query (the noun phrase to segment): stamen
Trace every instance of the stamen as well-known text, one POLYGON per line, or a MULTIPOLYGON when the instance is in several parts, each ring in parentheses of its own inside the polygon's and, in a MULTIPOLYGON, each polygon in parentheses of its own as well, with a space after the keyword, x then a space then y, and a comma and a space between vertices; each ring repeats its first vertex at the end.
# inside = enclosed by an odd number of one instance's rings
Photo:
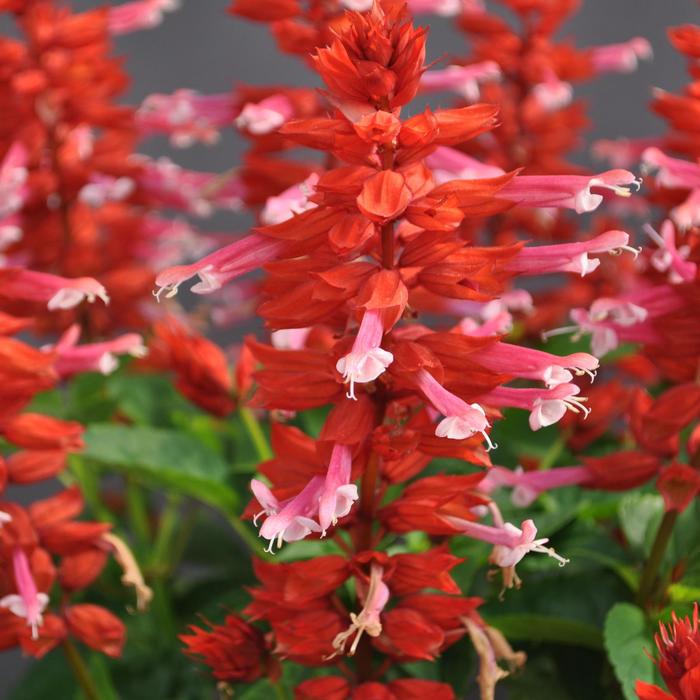
POLYGON ((541 545, 536 545, 538 546, 533 547, 531 551, 546 554, 550 557, 558 561, 560 567, 564 567, 566 564, 570 563, 570 559, 565 558, 562 556, 557 554, 555 550, 552 548, 545 547, 541 545))
POLYGON ((661 248, 666 248, 666 243, 660 234, 648 223, 647 223, 642 226, 645 233, 661 248))
POLYGON ((488 434, 484 431, 480 431, 481 434, 484 438, 488 445, 487 452, 489 452, 498 448, 498 444, 497 443, 493 443, 488 434))
POLYGON ((547 341, 551 337, 559 335, 564 335, 570 333, 575 333, 580 331, 579 327, 573 325, 571 326, 566 326, 542 332, 541 337, 543 341, 547 341))

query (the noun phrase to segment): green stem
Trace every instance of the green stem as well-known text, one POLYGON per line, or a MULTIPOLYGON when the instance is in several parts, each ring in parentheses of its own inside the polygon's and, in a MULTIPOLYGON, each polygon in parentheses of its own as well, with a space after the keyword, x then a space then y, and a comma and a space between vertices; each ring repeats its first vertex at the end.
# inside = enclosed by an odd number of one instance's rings
POLYGON ((151 530, 149 521, 147 500, 143 488, 131 478, 127 478, 126 492, 127 508, 130 523, 139 545, 142 549, 146 550, 150 547, 151 539, 151 530))
POLYGON ((665 513, 658 530, 648 559, 645 564, 640 580, 636 601, 640 607, 644 607, 651 599, 658 579, 660 568, 678 516, 678 511, 670 510, 665 513))
POLYGON ((172 569, 171 555, 180 520, 180 506, 183 498, 178 494, 170 494, 159 520, 158 528, 153 547, 151 562, 156 571, 157 576, 166 576, 172 569))
POLYGON ((256 450, 259 461, 265 461, 271 459, 273 454, 267 439, 261 426, 254 414, 249 408, 241 407, 239 410, 240 417, 256 450))
POLYGON ((273 688, 274 688, 276 696, 277 696, 278 700, 289 700, 289 696, 284 687, 280 681, 274 682, 270 681, 273 688))
POLYGON ((75 645, 70 640, 65 640, 62 644, 65 653, 72 671, 78 684, 82 690, 86 700, 100 700, 99 693, 86 665, 75 645))
POLYGON ((538 467, 539 470, 547 470, 552 468, 559 458, 566 447, 566 443, 569 437, 569 431, 564 431, 559 436, 551 445, 541 460, 538 467))
POLYGON ((100 484, 99 473, 96 467, 90 467, 80 455, 74 454, 70 456, 70 466, 72 475, 79 483, 82 495, 93 514, 99 521, 106 522, 115 523, 116 519, 114 515, 103 503, 100 493, 100 484))

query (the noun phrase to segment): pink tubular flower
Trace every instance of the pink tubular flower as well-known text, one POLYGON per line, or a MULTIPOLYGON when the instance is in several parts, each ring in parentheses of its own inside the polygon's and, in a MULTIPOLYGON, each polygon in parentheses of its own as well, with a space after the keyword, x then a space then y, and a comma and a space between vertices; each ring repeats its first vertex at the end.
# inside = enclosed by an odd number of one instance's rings
POLYGON ((686 200, 679 205, 670 210, 670 214, 671 218, 676 224, 680 231, 684 231, 695 226, 700 226, 700 188, 692 189, 686 200))
POLYGON ((110 7, 108 15, 108 29, 111 34, 116 35, 127 33, 143 29, 149 29, 157 26, 162 22, 164 13, 178 9, 180 4, 179 0, 132 0, 121 5, 110 7))
POLYGON ((276 349, 287 350, 302 350, 305 346, 306 340, 312 328, 308 327, 307 328, 287 329, 282 329, 271 333, 271 343, 276 349))
POLYGON ((591 150, 593 157, 607 162, 615 168, 627 168, 638 164, 642 157, 643 152, 653 146, 657 146, 662 142, 657 138, 643 138, 633 139, 622 138, 614 140, 602 139, 593 142, 591 150))
POLYGON ((635 37, 625 42, 590 48, 589 54, 595 71, 599 73, 610 72, 620 72, 625 73, 634 71, 638 66, 640 60, 651 60, 653 56, 652 47, 647 39, 640 37, 635 37))
POLYGON ((312 173, 306 180, 289 188, 278 195, 267 199, 260 216, 261 223, 265 225, 274 225, 290 219, 295 215, 316 207, 315 203, 308 201, 313 192, 319 178, 318 174, 312 173))
POLYGON ((370 578, 369 585, 365 594, 363 607, 359 614, 350 613, 351 624, 348 629, 338 634, 334 639, 332 644, 334 652, 329 659, 345 652, 345 646, 348 640, 354 635, 354 640, 348 652, 348 656, 354 656, 363 633, 375 638, 380 636, 382 632, 382 626, 380 616, 389 600, 390 594, 388 587, 382 580, 383 570, 378 564, 372 563, 370 571, 370 578))
POLYGON ((593 355, 600 357, 617 348, 620 342, 654 342, 658 338, 647 320, 673 311, 679 307, 679 300, 673 293, 672 288, 656 287, 649 291, 620 299, 602 297, 595 301, 588 310, 581 308, 571 309, 570 316, 576 325, 553 329, 542 334, 543 339, 562 334, 573 333, 574 340, 585 334, 592 334, 591 347, 593 355))
POLYGON ((573 89, 570 83, 560 80, 554 73, 550 72, 546 79, 542 82, 537 84, 532 88, 531 95, 542 109, 549 112, 559 110, 566 106, 571 102, 573 95, 573 89))
POLYGON ((464 66, 451 65, 444 69, 424 72, 419 83, 423 92, 451 91, 463 97, 470 102, 476 102, 479 98, 479 84, 488 81, 498 80, 502 74, 497 63, 493 61, 485 61, 464 66))
POLYGON ((508 270, 521 274, 538 274, 561 272, 572 272, 584 276, 597 269, 600 263, 598 259, 590 259, 587 255, 608 253, 614 255, 620 254, 623 250, 630 252, 636 257, 641 250, 629 246, 629 235, 623 231, 612 230, 601 234, 590 240, 586 241, 545 246, 531 246, 522 248, 515 257, 508 265, 508 270))
POLYGON ((297 496, 281 502, 274 496, 268 487, 257 479, 251 480, 251 489, 264 510, 255 516, 254 524, 263 513, 268 516, 260 529, 260 536, 270 540, 266 552, 273 553, 275 543, 279 549, 283 542, 290 542, 302 540, 312 532, 322 532, 322 527, 313 519, 318 515, 319 500, 324 488, 324 479, 320 477, 313 477, 297 496))
POLYGON ((480 397, 483 403, 496 407, 511 407, 524 409, 530 411, 529 424, 531 429, 535 431, 558 422, 565 414, 567 410, 577 413, 583 413, 585 418, 591 412, 583 403, 587 398, 578 396, 580 388, 574 384, 564 383, 549 389, 498 387, 480 397))
POLYGON ((499 196, 513 201, 522 206, 568 208, 580 213, 593 211, 603 202, 603 195, 592 191, 592 189, 612 191, 617 196, 628 197, 641 186, 641 180, 628 171, 619 169, 604 172, 593 176, 579 175, 527 175, 515 177, 500 190, 499 196))
POLYGON ((485 439, 489 450, 497 448, 485 431, 490 426, 483 409, 478 403, 468 404, 458 397, 447 390, 426 370, 420 370, 417 375, 416 384, 430 402, 435 409, 445 416, 438 425, 435 432, 436 436, 459 440, 471 437, 479 432, 485 439))
POLYGON ((346 516, 350 512, 353 503, 358 499, 357 485, 350 483, 352 458, 350 446, 339 444, 334 444, 329 465, 319 503, 319 523, 322 529, 322 536, 324 536, 328 528, 336 524, 339 518, 346 516))
POLYGON ((65 332, 56 345, 45 349, 57 353, 56 369, 62 379, 86 371, 98 371, 103 374, 109 374, 116 370, 118 366, 116 356, 126 354, 136 357, 143 357, 148 352, 140 335, 133 332, 108 341, 77 346, 81 330, 79 324, 74 324, 65 332))
POLYGON ((15 547, 12 558, 15 582, 18 593, 8 595, 0 599, 0 608, 7 608, 12 614, 27 619, 27 626, 31 627, 33 640, 38 638, 38 629, 43 623, 43 612, 48 604, 49 598, 47 594, 38 592, 31 572, 26 554, 21 548, 15 547))
POLYGON ((152 94, 146 98, 136 113, 137 126, 143 135, 158 133, 169 135, 171 143, 178 148, 187 147, 198 141, 208 144, 217 143, 219 136, 219 129, 231 123, 234 117, 234 108, 232 96, 228 93, 209 95, 201 95, 195 91, 181 88, 170 95, 162 94, 152 94))
POLYGON ((354 400, 356 399, 354 387, 356 383, 365 383, 376 380, 393 361, 393 355, 380 347, 384 331, 382 323, 381 311, 376 309, 369 309, 365 312, 350 353, 339 359, 336 365, 337 371, 342 374, 345 382, 350 384, 347 397, 354 400))
POLYGON ((414 15, 427 14, 434 14, 445 17, 457 16, 462 10, 464 0, 408 0, 408 5, 411 11, 414 15))
POLYGON ((548 389, 571 382, 573 378, 570 370, 579 375, 587 374, 593 379, 600 363, 597 358, 586 353, 576 353, 565 356, 557 356, 531 348, 499 342, 472 353, 471 357, 482 366, 497 372, 521 378, 543 381, 548 389))
POLYGON ((291 102, 285 95, 277 94, 264 99, 258 103, 249 103, 245 104, 236 118, 235 123, 238 128, 255 135, 261 135, 270 133, 276 130, 293 116, 294 110, 291 102))
POLYGON ((488 494, 498 488, 505 486, 513 488, 511 496, 511 501, 515 506, 524 508, 532 504, 541 493, 557 488, 581 484, 590 478, 590 472, 585 467, 575 466, 544 470, 525 471, 519 467, 514 470, 495 466, 489 469, 484 479, 479 483, 478 490, 488 494))
POLYGON ((17 142, 10 147, 4 159, 0 165, 0 220, 15 213, 23 206, 27 193, 26 182, 28 173, 26 167, 27 155, 26 150, 22 144, 17 142))
POLYGON ((655 171, 656 182, 663 187, 691 189, 700 187, 700 164, 668 156, 655 146, 645 149, 641 156, 644 166, 650 170, 655 171))
POLYGON ((567 564, 569 560, 558 555, 555 550, 544 546, 549 540, 545 538, 536 539, 537 529, 533 521, 529 519, 522 522, 519 528, 510 523, 503 523, 499 513, 495 511, 494 516, 495 526, 486 525, 447 515, 440 516, 466 536, 495 545, 489 561, 504 570, 504 580, 505 588, 518 587, 521 582, 515 573, 515 567, 529 552, 542 553, 557 560, 560 566, 567 564))
POLYGON ((209 216, 215 207, 237 210, 241 207, 244 190, 241 180, 233 175, 218 175, 213 173, 199 172, 184 169, 166 158, 160 158, 155 161, 144 159, 139 181, 142 190, 156 203, 163 207, 176 209, 199 216, 209 216))
POLYGON ((503 170, 496 166, 487 165, 468 155, 449 147, 439 146, 427 157, 425 162, 433 172, 433 177, 438 185, 455 179, 481 179, 497 177, 504 174, 503 170))
POLYGON ((644 231, 660 247, 652 256, 650 261, 652 266, 660 272, 669 271, 669 282, 674 283, 689 282, 695 279, 697 271, 697 265, 687 260, 690 250, 689 246, 676 247, 676 234, 673 224, 670 220, 664 220, 661 229, 661 235, 649 224, 644 225, 644 231))
POLYGON ((192 289, 193 293, 204 294, 212 292, 236 277, 251 271, 275 259, 285 246, 284 242, 257 234, 252 234, 242 238, 227 246, 206 256, 197 262, 190 265, 172 267, 162 271, 156 278, 156 285, 159 289, 154 293, 158 300, 164 291, 167 299, 176 295, 180 284, 197 275, 200 280, 192 289))
POLYGON ((71 279, 41 272, 37 272, 20 268, 5 268, 0 270, 0 289, 3 296, 26 301, 46 302, 49 310, 69 309, 74 307, 86 299, 91 303, 100 298, 105 304, 109 304, 109 298, 105 289, 97 280, 88 277, 71 279))

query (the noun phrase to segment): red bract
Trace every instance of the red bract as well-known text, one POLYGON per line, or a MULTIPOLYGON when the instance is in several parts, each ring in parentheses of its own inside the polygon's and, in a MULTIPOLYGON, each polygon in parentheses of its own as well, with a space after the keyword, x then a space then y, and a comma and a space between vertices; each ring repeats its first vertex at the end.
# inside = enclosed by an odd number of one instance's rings
POLYGON ((224 625, 213 625, 208 622, 209 629, 192 626, 190 628, 191 634, 179 636, 188 648, 188 653, 196 657, 200 657, 210 667, 215 678, 224 681, 236 681, 253 682, 266 672, 274 679, 277 673, 275 668, 266 669, 269 651, 266 646, 263 636, 258 630, 236 616, 231 615, 226 618, 224 625))
POLYGON ((638 681, 636 687, 637 694, 641 700, 663 700, 669 698, 677 700, 691 700, 700 694, 700 633, 698 629, 698 606, 696 602, 693 609, 692 619, 688 617, 679 620, 673 612, 671 623, 667 626, 660 622, 660 630, 655 637, 658 654, 657 666, 670 693, 665 693, 661 688, 638 681))

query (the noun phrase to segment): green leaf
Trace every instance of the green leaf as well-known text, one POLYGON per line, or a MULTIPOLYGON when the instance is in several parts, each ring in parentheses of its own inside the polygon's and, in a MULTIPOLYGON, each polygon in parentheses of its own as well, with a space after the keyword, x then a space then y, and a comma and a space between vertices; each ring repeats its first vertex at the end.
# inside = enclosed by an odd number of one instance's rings
POLYGON ((228 515, 235 514, 239 499, 236 492, 228 485, 227 480, 230 471, 222 458, 192 437, 170 430, 140 426, 133 427, 107 424, 96 424, 88 427, 85 436, 86 447, 82 456, 105 465, 116 471, 135 477, 157 488, 167 488, 199 500, 221 510, 228 515))
POLYGON ((663 499, 657 494, 628 493, 621 499, 618 510, 618 515, 621 527, 630 545, 639 550, 643 550, 651 534, 655 535, 659 520, 663 513, 663 499))
POLYGON ((509 639, 542 642, 552 642, 585 647, 595 650, 603 650, 603 640, 600 630, 592 624, 565 618, 546 615, 523 613, 515 613, 498 616, 489 616, 488 623, 497 628, 509 639))
POLYGON ((604 631, 605 648, 616 675, 622 686, 624 696, 628 700, 637 700, 634 688, 637 679, 647 682, 654 682, 654 663, 645 653, 644 649, 650 647, 651 636, 643 610, 629 603, 617 603, 609 612, 605 622, 604 631))

